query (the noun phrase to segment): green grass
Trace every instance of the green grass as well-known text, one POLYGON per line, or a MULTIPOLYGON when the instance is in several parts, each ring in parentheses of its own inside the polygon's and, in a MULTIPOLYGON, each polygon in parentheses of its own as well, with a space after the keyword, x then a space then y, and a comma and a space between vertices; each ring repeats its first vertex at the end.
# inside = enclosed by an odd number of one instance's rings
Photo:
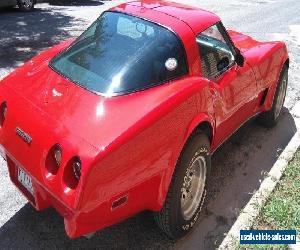
POLYGON ((260 249, 267 250, 287 250, 288 248, 288 246, 286 245, 238 245, 236 249, 237 250, 262 250, 260 249))
POLYGON ((289 163, 282 178, 272 194, 266 204, 262 209, 257 226, 260 228, 277 229, 296 229, 299 234, 300 230, 300 150, 295 155, 293 161, 289 163))
MULTIPOLYGON (((295 155, 293 160, 289 163, 282 178, 279 182, 265 205, 262 209, 259 217, 257 221, 253 227, 255 229, 296 229, 299 237, 300 229, 300 149, 295 155)), ((261 249, 288 249, 288 245, 243 245, 237 244, 236 249, 254 249, 252 250, 261 249)))

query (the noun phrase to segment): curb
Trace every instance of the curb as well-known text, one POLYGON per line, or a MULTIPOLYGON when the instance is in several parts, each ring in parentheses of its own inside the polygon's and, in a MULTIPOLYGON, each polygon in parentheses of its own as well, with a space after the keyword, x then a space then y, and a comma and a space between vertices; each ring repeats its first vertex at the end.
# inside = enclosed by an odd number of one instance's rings
POLYGON ((227 235, 222 242, 218 249, 220 250, 229 249, 234 249, 238 241, 239 243, 240 231, 242 229, 251 229, 253 223, 259 215, 261 209, 266 202, 270 195, 281 178, 288 164, 293 158, 293 157, 300 145, 300 101, 298 101, 292 110, 291 113, 294 119, 297 131, 288 144, 273 166, 268 174, 267 178, 264 179, 259 188, 252 197, 245 207, 241 212, 236 221, 231 228, 227 235))

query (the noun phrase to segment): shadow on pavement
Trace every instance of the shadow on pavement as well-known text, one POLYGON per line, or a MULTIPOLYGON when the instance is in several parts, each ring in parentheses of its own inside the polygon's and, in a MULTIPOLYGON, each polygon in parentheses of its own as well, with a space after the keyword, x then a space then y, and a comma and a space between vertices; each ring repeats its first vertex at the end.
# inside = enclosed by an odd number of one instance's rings
POLYGON ((74 27, 80 28, 82 22, 71 17, 58 12, 37 9, 32 12, 25 13, 21 12, 16 8, 6 9, 0 9, 0 68, 13 68, 28 60, 34 56, 39 52, 70 37, 70 30, 74 31, 74 27), (5 26, 1 24, 5 22, 5 26))
MULTIPOLYGON (((60 6, 98 6, 103 5, 105 0, 104 1, 94 0, 48 0, 43 2, 47 2, 51 5, 60 6)), ((105 1, 109 1, 111 0, 107 0, 105 1)))
POLYGON ((248 203, 255 191, 259 189, 261 182, 272 167, 297 130, 294 120, 288 109, 284 108, 283 112, 276 127, 269 129, 261 127, 255 120, 251 120, 243 126, 223 145, 217 150, 212 159, 212 170, 207 189, 208 196, 206 200, 205 210, 199 224, 193 234, 178 242, 175 248, 186 249, 216 249, 220 244, 236 220, 242 208, 248 203))
POLYGON ((108 249, 129 249, 136 248, 140 249, 148 247, 156 249, 165 248, 172 244, 161 235, 158 232, 153 220, 151 220, 147 212, 138 215, 118 225, 113 226, 97 233, 90 239, 82 238, 71 240, 65 235, 63 220, 52 208, 38 214, 28 203, 15 214, 0 230, 0 249, 53 249, 78 248, 83 249, 87 248, 108 249))
POLYGON ((253 121, 247 123, 213 155, 213 168, 208 185, 208 195, 204 209, 203 216, 193 232, 176 243, 167 240, 159 231, 148 212, 144 212, 119 224, 98 232, 89 240, 82 238, 71 241, 65 236, 63 220, 52 208, 38 214, 28 203, 20 210, 5 224, 0 229, 0 249, 13 248, 32 248, 36 249, 51 248, 119 248, 123 249, 140 248, 163 249, 167 248, 186 249, 215 249, 222 240, 235 221, 240 211, 247 203, 253 194, 259 187, 265 173, 269 171, 296 131, 295 123, 290 113, 285 109, 277 126, 271 130, 263 128, 253 121))

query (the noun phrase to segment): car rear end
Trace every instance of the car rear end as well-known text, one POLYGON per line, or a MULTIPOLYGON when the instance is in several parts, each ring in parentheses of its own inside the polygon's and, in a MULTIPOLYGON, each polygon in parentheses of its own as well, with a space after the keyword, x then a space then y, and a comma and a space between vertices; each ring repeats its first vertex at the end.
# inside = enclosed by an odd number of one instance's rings
MULTIPOLYGON (((76 221, 76 218, 80 213, 78 206, 82 187, 82 180, 86 172, 81 173, 81 167, 90 165, 90 161, 97 152, 95 148, 79 137, 74 136, 62 124, 58 123, 55 119, 5 84, 0 84, 0 153, 6 160, 11 180, 37 210, 41 210, 51 206, 53 207, 64 217, 66 224, 70 221, 76 221)), ((70 237, 74 236, 71 231, 76 231, 70 229, 66 231, 70 237)))

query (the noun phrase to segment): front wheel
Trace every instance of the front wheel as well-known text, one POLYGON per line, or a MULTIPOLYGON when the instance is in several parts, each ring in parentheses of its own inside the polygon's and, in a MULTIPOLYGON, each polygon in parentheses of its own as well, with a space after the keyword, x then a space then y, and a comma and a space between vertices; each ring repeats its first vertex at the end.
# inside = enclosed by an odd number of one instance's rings
POLYGON ((23 11, 31 11, 34 7, 35 1, 33 0, 18 0, 18 7, 23 11))
POLYGON ((165 202, 165 203, 161 211, 155 214, 155 218, 158 225, 167 236, 172 239, 177 239, 187 234, 194 226, 199 216, 205 197, 206 192, 205 188, 207 175, 210 169, 211 162, 210 157, 210 142, 208 138, 205 134, 198 134, 191 138, 185 147, 175 169, 173 176, 165 202))
POLYGON ((281 113, 282 109, 285 99, 288 81, 288 68, 289 67, 285 66, 283 68, 277 85, 275 94, 272 106, 270 110, 262 113, 258 118, 258 119, 260 123, 261 124, 266 127, 271 127, 275 126, 281 113))

